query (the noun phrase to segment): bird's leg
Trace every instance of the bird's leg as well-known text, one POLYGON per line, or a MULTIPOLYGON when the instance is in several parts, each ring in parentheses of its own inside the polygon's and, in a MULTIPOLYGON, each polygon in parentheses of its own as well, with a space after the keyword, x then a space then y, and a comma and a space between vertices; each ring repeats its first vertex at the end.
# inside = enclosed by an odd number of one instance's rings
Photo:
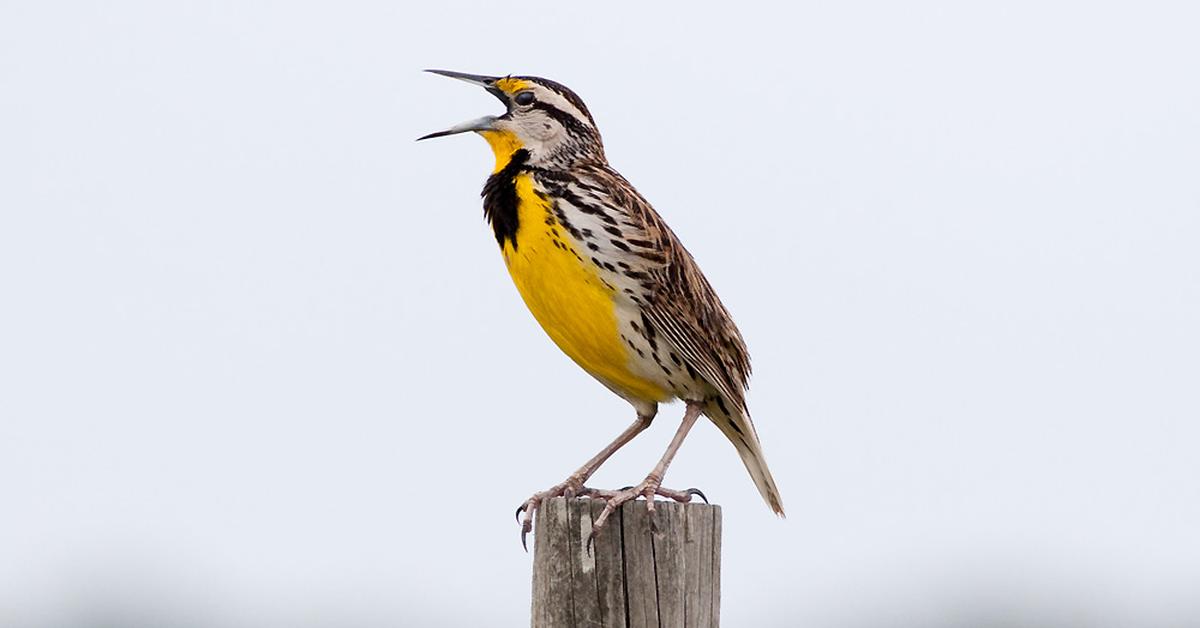
POLYGON ((619 449, 630 441, 650 425, 655 413, 645 414, 639 413, 636 421, 624 431, 613 441, 562 482, 544 491, 537 492, 518 507, 516 514, 520 518, 522 546, 526 548, 526 536, 532 529, 534 513, 544 499, 561 496, 572 498, 578 495, 589 496, 596 491, 585 488, 584 484, 605 461, 619 449))
MULTIPOLYGON (((684 503, 689 502, 694 494, 707 501, 706 497, 697 488, 680 491, 662 488, 661 483, 666 471, 686 436, 701 414, 704 406, 701 402, 688 401, 687 406, 682 422, 661 459, 640 484, 617 491, 608 491, 592 490, 590 496, 604 499, 606 503, 600 515, 593 524, 593 535, 602 528, 611 514, 624 503, 640 496, 645 498, 648 510, 653 514, 655 494, 684 503)), ((651 523, 653 527, 653 517, 651 523)))

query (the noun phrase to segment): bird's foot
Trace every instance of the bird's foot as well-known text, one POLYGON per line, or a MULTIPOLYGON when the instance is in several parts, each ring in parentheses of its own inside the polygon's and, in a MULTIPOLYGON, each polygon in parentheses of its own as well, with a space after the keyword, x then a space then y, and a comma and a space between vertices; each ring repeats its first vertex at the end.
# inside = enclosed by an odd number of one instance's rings
POLYGON ((572 475, 562 482, 548 489, 536 493, 518 507, 516 511, 516 517, 521 526, 521 540, 523 548, 527 551, 527 535, 532 529, 535 510, 542 505, 543 500, 558 497, 564 497, 568 499, 572 499, 578 496, 590 496, 597 491, 583 486, 584 479, 576 475, 572 475))
MULTIPOLYGON (((696 487, 678 491, 660 486, 661 481, 652 475, 647 477, 642 483, 617 490, 594 489, 583 486, 583 479, 573 475, 563 482, 547 489, 536 493, 518 507, 515 514, 521 526, 520 536, 523 548, 527 550, 527 534, 532 531, 535 512, 542 505, 543 500, 558 497, 570 499, 577 497, 585 497, 604 500, 605 507, 595 521, 588 540, 589 548, 594 536, 604 527, 610 515, 624 503, 643 497, 647 504, 647 509, 652 515, 656 495, 682 503, 689 503, 695 495, 707 504, 708 500, 704 493, 696 487)), ((654 520, 651 516, 651 529, 654 530, 654 520)))
MULTIPOLYGON (((637 485, 624 488, 616 491, 591 489, 587 496, 604 500, 606 505, 594 522, 589 541, 604 527, 610 515, 625 503, 643 496, 647 505, 647 509, 652 515, 655 510, 655 496, 661 496, 682 503, 689 503, 694 495, 708 503, 707 499, 703 492, 695 488, 690 488, 682 491, 665 488, 660 485, 661 480, 652 475, 637 485)), ((650 521, 652 532, 655 528, 654 519, 651 515, 650 521)))

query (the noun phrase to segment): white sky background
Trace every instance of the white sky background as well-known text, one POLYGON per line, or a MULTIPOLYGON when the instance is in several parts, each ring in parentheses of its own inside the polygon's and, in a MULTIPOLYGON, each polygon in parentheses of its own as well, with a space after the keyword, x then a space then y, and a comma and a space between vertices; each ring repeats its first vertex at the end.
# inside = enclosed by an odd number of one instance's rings
MULTIPOLYGON (((482 139, 465 136, 415 144, 415 137, 501 108, 484 91, 418 71, 425 67, 549 76, 579 91, 598 119, 611 161, 651 200, 693 252, 742 327, 756 362, 750 404, 791 517, 771 517, 730 446, 706 423, 694 431, 667 477, 668 486, 699 486, 725 507, 724 618, 726 626, 862 627, 949 624, 987 617, 1015 625, 1181 625, 1200 616, 1200 425, 1200 14, 1191 3, 812 3, 781 10, 515 4, 222 2, 5 3, 0 10, 0 626, 520 626, 528 621, 530 557, 521 551, 511 510, 530 493, 557 482, 633 420, 632 411, 564 358, 531 319, 506 275, 477 196, 493 160, 482 139)), ((603 468, 593 484, 617 487, 640 480, 667 444, 682 408, 668 406, 651 429, 603 468)))

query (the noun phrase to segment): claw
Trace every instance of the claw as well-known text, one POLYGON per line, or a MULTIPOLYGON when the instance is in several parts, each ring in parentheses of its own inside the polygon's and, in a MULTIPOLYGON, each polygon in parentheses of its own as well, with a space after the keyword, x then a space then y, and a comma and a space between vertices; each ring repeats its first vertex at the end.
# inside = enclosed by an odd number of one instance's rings
POLYGON ((529 551, 527 538, 533 527, 534 512, 546 498, 560 495, 569 498, 587 497, 604 500, 605 505, 587 536, 585 549, 589 555, 593 555, 595 550, 595 538, 605 525, 610 515, 617 511, 623 503, 641 498, 645 500, 649 519, 649 528, 651 533, 659 533, 657 521, 655 503, 656 496, 661 496, 678 502, 687 503, 695 495, 709 505, 708 497, 698 488, 691 488, 681 491, 666 489, 661 487, 656 477, 648 477, 642 484, 628 486, 615 491, 594 489, 584 486, 574 489, 567 483, 537 494, 517 508, 514 514, 521 527, 520 539, 524 550, 529 551))

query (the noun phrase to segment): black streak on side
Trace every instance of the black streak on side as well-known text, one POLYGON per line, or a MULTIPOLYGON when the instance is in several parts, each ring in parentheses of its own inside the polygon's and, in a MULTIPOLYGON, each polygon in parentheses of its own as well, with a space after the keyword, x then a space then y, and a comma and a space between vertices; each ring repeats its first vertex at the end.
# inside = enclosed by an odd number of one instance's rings
POLYGON ((656 334, 655 330, 644 312, 641 314, 642 330, 641 332, 648 342, 652 350, 657 350, 657 343, 655 338, 656 334))
POLYGON ((521 173, 530 156, 527 150, 519 148, 512 156, 509 162, 498 172, 491 175, 486 182, 482 192, 485 217, 491 225, 498 243, 502 248, 506 239, 515 251, 517 247, 516 236, 519 227, 518 218, 518 199, 515 180, 517 175, 521 173))

